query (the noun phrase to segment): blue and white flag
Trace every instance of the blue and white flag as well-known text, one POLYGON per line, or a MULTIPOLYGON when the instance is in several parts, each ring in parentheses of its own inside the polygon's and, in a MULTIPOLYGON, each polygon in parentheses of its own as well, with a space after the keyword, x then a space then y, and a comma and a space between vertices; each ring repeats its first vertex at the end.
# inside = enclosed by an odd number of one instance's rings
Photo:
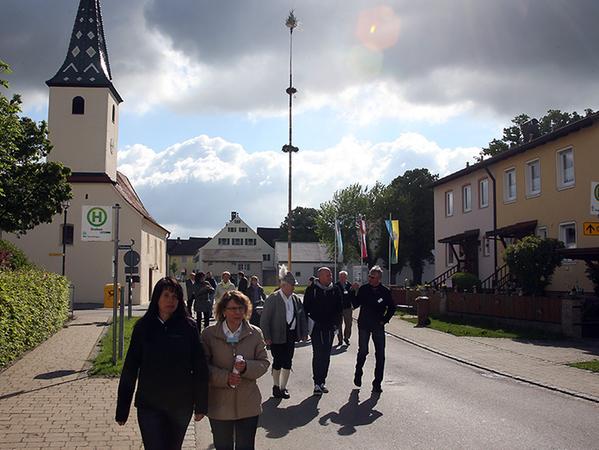
POLYGON ((336 218, 335 220, 335 236, 337 243, 338 254, 338 258, 342 261, 343 261, 343 241, 342 237, 340 224, 338 220, 336 218))

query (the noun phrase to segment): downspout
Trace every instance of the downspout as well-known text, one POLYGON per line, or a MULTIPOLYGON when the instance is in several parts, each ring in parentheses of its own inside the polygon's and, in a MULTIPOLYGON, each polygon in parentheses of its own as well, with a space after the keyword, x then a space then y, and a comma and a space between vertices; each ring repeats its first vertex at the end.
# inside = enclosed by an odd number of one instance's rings
POLYGON ((493 188, 493 232, 494 240, 493 238, 494 246, 493 244, 494 250, 494 280, 495 286, 497 283, 497 271, 498 267, 497 262, 497 238, 496 234, 497 228, 496 192, 496 180, 495 178, 487 166, 483 166, 485 170, 491 179, 493 188))

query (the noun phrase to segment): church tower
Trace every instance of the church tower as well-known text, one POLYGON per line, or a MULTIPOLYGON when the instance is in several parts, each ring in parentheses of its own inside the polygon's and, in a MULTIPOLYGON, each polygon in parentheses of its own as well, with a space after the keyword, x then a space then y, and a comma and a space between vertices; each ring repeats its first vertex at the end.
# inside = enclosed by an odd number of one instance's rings
POLYGON ((67 54, 64 62, 54 77, 45 83, 50 87, 48 121, 50 138, 54 148, 49 156, 50 160, 61 162, 71 169, 74 174, 98 176, 105 173, 113 182, 117 182, 117 156, 119 105, 123 100, 113 85, 105 39, 100 4, 100 0, 80 0, 67 54))

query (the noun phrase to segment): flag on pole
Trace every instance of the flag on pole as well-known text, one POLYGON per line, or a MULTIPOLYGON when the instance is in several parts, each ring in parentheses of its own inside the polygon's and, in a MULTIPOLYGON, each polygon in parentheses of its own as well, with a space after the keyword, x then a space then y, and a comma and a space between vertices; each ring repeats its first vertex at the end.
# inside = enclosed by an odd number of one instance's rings
POLYGON ((399 241, 400 237, 400 233, 399 220, 385 220, 386 225, 390 240, 392 245, 391 258, 390 264, 397 264, 398 262, 399 241))
POLYGON ((361 258, 362 260, 367 258, 368 256, 367 252, 366 239, 366 224, 364 220, 363 220, 361 216, 360 215, 357 221, 357 224, 359 232, 359 241, 361 253, 361 258))
POLYGON ((340 260, 343 261, 343 242, 339 220, 335 219, 335 236, 337 243, 338 255, 337 255, 340 260))

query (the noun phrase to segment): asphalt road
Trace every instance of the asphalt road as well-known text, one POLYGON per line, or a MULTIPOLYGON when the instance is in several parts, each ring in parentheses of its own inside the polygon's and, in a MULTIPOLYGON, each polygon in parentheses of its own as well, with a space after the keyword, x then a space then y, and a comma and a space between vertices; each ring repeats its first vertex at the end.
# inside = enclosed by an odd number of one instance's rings
MULTIPOLYGON (((365 369, 362 389, 353 387, 353 370, 355 362, 357 338, 354 334, 349 348, 334 349, 327 384, 331 392, 320 397, 312 397, 311 350, 310 345, 297 348, 289 388, 291 400, 276 400, 270 397, 272 382, 270 372, 259 380, 263 398, 263 410, 257 435, 256 449, 391 449, 414 448, 530 449, 551 448, 586 449, 599 448, 599 405, 594 403, 519 382, 461 364, 387 336, 387 362, 382 395, 371 396, 370 387, 374 361, 372 345, 365 369)), ((213 448, 208 420, 196 424, 197 449, 213 448)))

